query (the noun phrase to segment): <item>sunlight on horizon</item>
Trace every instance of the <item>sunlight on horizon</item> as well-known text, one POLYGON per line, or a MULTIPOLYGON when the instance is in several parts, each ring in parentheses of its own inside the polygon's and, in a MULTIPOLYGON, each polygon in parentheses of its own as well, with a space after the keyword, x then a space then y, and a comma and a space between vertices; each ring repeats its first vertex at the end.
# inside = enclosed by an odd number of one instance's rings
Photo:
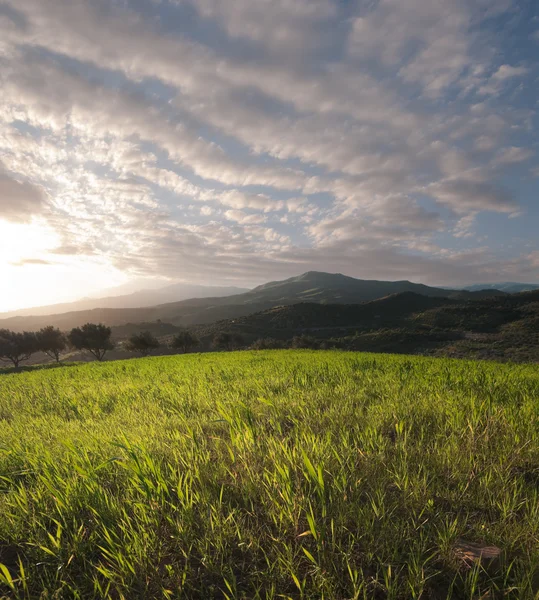
POLYGON ((0 270, 3 276, 3 294, 0 294, 0 312, 5 312, 77 300, 87 295, 127 281, 127 276, 98 260, 90 260, 80 257, 67 257, 50 252, 60 244, 60 238, 53 230, 36 222, 29 224, 16 224, 0 220, 0 270))

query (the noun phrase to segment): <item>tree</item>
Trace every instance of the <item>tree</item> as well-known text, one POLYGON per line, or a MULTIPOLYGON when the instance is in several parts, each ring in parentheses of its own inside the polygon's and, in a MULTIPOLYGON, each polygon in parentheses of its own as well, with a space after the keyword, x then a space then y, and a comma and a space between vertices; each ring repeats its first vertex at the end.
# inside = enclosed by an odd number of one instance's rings
POLYGON ((16 333, 6 329, 0 329, 0 360, 3 362, 12 362, 14 366, 17 370, 21 361, 28 360, 32 354, 38 351, 38 346, 36 336, 33 332, 16 333))
POLYGON ((178 333, 173 339, 170 345, 172 349, 178 349, 185 353, 189 352, 191 350, 195 347, 199 345, 199 339, 189 331, 185 330, 178 333))
POLYGON ((97 360, 102 361, 107 351, 111 350, 115 347, 111 340, 111 329, 102 324, 87 323, 80 328, 73 328, 68 337, 70 343, 76 350, 85 350, 91 353, 97 360))
POLYGON ((46 326, 36 333, 37 344, 39 349, 50 357, 56 360, 58 364, 60 361, 60 354, 66 350, 67 346, 67 340, 64 334, 59 329, 52 326, 46 326))
POLYGON ((239 347, 244 344, 244 339, 240 334, 232 332, 221 332, 216 335, 213 340, 213 346, 218 349, 225 350, 233 350, 239 347))
POLYGON ((135 334, 129 337, 125 345, 125 349, 131 352, 137 352, 142 356, 146 356, 154 349, 158 348, 160 344, 157 338, 149 331, 145 331, 135 334))

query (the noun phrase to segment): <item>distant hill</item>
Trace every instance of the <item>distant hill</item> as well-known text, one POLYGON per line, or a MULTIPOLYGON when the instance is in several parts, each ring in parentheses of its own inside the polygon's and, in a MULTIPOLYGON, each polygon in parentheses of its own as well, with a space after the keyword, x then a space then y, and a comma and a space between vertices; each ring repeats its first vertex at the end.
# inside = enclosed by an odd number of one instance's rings
POLYGON ((513 294, 527 291, 531 291, 539 289, 539 284, 535 284, 511 282, 505 282, 499 283, 478 284, 467 286, 461 289, 474 292, 485 290, 491 290, 493 289, 513 294))
POLYGON ((21 316, 37 316, 58 314, 79 311, 86 311, 95 309, 114 308, 125 309, 147 307, 194 298, 221 297, 235 295, 249 291, 245 288, 217 286, 207 286, 179 283, 155 289, 146 289, 127 294, 117 295, 98 298, 86 298, 76 301, 46 306, 22 309, 15 311, 0 313, 0 319, 21 316))
POLYGON ((474 299, 503 295, 502 291, 490 290, 475 292, 451 290, 431 287, 406 281, 389 282, 357 279, 340 274, 332 274, 311 271, 299 276, 280 281, 270 282, 243 293, 229 296, 197 298, 143 308, 114 308, 102 307, 81 311, 72 311, 59 314, 19 316, 0 320, 0 327, 16 330, 34 330, 50 324, 66 330, 87 322, 101 322, 111 326, 121 326, 130 323, 152 322, 159 320, 177 326, 189 326, 214 322, 224 319, 231 319, 272 308, 278 305, 287 305, 305 302, 312 302, 324 304, 357 304, 374 300, 397 293, 410 292, 429 298, 474 299))
MULTIPOLYGON (((293 299, 297 301, 350 303, 351 302, 365 302, 378 299, 393 294, 405 292, 412 292, 430 297, 452 297, 456 298, 467 296, 467 291, 451 290, 433 287, 404 280, 395 282, 372 280, 362 280, 339 274, 311 271, 299 276, 280 281, 271 282, 257 287, 242 296, 252 302, 261 299, 265 301, 271 300, 276 302, 293 299)), ((496 295, 502 293, 495 290, 489 290, 482 294, 474 293, 474 297, 496 295)))

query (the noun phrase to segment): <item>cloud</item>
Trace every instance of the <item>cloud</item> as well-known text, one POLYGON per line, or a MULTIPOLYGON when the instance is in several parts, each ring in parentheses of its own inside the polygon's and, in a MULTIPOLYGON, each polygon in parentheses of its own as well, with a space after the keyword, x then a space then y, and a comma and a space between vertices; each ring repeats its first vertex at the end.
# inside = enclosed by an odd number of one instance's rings
MULTIPOLYGON (((510 59, 502 53, 503 32, 493 28, 491 18, 511 9, 507 1, 401 0, 338 2, 331 0, 229 0, 138 0, 134 2, 75 0, 6 0, 0 18, 1 61, 0 148, 13 190, 26 199, 6 217, 7 195, 0 195, 0 217, 26 221, 39 214, 57 231, 61 241, 49 254, 76 261, 91 260, 120 269, 129 275, 196 278, 242 282, 295 273, 304 268, 348 269, 355 275, 423 277, 471 277, 464 249, 472 229, 484 223, 484 212, 497 211, 502 219, 520 212, 525 201, 511 178, 504 179, 521 162, 535 157, 534 110, 519 87, 524 76, 531 82, 535 69, 514 52, 510 59)), ((473 255, 473 268, 491 265, 492 255, 482 250, 473 255)), ((521 269, 525 259, 510 268, 521 269)))
POLYGON ((492 75, 489 81, 487 82, 479 88, 479 93, 485 95, 492 95, 500 93, 509 80, 524 76, 530 72, 529 68, 523 66, 515 67, 508 64, 502 64, 492 75))
POLYGON ((492 79, 500 81, 504 81, 509 78, 518 77, 525 75, 529 73, 529 69, 525 67, 516 67, 506 64, 502 64, 492 76, 492 79))
POLYGON ((225 4, 219 0, 191 0, 191 4, 200 16, 217 21, 230 36, 249 40, 276 54, 294 55, 299 52, 312 51, 322 45, 330 43, 327 27, 329 22, 333 22, 338 14, 337 5, 329 0, 298 0, 291 2, 284 0, 230 0, 225 4))
POLYGON ((12 263, 10 263, 14 266, 40 265, 48 265, 55 264, 51 262, 46 260, 34 258, 29 258, 27 259, 23 259, 19 261, 12 263))
POLYGON ((457 179, 447 179, 431 185, 426 188, 426 192, 441 203, 449 206, 459 213, 467 211, 493 211, 505 213, 513 213, 518 209, 518 205, 508 192, 487 182, 455 178, 457 179))
POLYGON ((499 164, 513 164, 523 162, 531 158, 534 154, 533 150, 529 148, 525 148, 512 146, 499 151, 496 157, 496 162, 499 164))
POLYGON ((446 88, 455 83, 462 74, 475 61, 472 52, 472 38, 470 31, 473 21, 474 2, 464 3, 453 0, 436 0, 426 3, 419 0, 386 0, 385 2, 373 3, 359 16, 354 20, 348 43, 350 54, 359 60, 371 60, 380 61, 387 67, 396 68, 399 77, 408 82, 419 84, 428 95, 437 96, 446 88))
POLYGON ((209 216, 213 214, 214 213, 214 209, 207 205, 205 205, 200 208, 200 213, 204 216, 209 216))
POLYGON ((28 223, 34 216, 43 214, 47 207, 47 199, 44 190, 38 186, 29 182, 24 182, 22 177, 7 172, 1 169, 0 164, 0 219, 20 223, 28 223))
POLYGON ((240 210, 226 210, 224 216, 230 221, 234 221, 241 224, 259 224, 263 223, 267 220, 267 216, 254 214, 249 215, 240 210))

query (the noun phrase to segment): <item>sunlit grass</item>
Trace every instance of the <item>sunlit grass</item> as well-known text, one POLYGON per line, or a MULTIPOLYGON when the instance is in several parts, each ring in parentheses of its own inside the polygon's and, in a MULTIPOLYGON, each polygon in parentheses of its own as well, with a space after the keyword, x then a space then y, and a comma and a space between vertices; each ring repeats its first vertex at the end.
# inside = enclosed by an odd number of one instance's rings
POLYGON ((0 375, 0 575, 0 596, 19 598, 311 598, 340 599, 379 598, 537 598, 539 565, 539 373, 537 367, 334 352, 268 351, 161 357, 0 375), (466 565, 453 551, 459 539, 499 546, 503 552, 496 564, 466 565))

